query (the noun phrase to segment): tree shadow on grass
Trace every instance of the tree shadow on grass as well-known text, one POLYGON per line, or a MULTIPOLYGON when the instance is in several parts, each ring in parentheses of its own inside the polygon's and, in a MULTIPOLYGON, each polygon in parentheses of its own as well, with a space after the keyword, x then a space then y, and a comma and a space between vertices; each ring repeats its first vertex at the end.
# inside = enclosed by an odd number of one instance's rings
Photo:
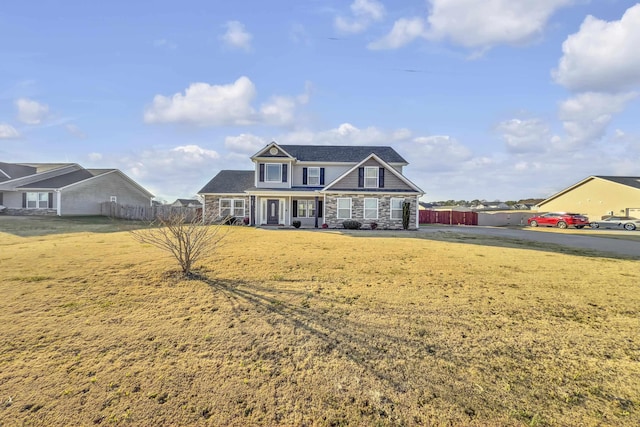
POLYGON ((192 278, 204 282, 216 291, 226 296, 232 304, 236 304, 234 310, 239 317, 240 310, 236 302, 241 301, 250 304, 259 310, 276 315, 280 321, 305 332, 322 344, 320 351, 327 355, 334 352, 359 366, 365 371, 394 389, 398 393, 405 393, 414 373, 410 363, 395 363, 415 359, 445 357, 446 349, 440 349, 419 336, 413 337, 405 331, 399 331, 389 327, 383 329, 376 325, 366 324, 349 318, 349 307, 356 302, 342 300, 326 295, 300 290, 289 289, 279 290, 241 281, 231 281, 211 279, 204 275, 195 273, 192 278), (307 306, 281 300, 273 294, 286 294, 285 298, 303 301, 308 299, 314 302, 307 306))

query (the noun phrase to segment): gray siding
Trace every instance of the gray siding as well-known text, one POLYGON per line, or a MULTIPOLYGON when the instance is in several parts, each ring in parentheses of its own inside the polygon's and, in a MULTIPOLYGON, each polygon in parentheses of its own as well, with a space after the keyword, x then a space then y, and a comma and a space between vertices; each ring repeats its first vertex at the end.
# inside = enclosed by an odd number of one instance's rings
MULTIPOLYGON (((400 190, 415 191, 411 187, 401 180, 385 167, 384 185, 384 189, 400 190)), ((358 167, 356 169, 343 178, 333 186, 330 188, 337 190, 343 189, 346 190, 358 189, 358 167)), ((371 159, 362 166, 369 166, 382 167, 378 162, 373 159, 371 159)))
POLYGON ((142 192, 136 185, 115 171, 98 176, 94 178, 62 190, 61 199, 61 215, 101 215, 101 203, 110 201, 111 196, 117 196, 117 203, 121 205, 138 206, 150 206, 150 197, 142 192))
POLYGON ((300 165, 295 165, 293 169, 292 186, 303 186, 303 167, 325 167, 325 186, 329 184, 346 172, 354 165, 338 166, 307 165, 298 166, 300 165))

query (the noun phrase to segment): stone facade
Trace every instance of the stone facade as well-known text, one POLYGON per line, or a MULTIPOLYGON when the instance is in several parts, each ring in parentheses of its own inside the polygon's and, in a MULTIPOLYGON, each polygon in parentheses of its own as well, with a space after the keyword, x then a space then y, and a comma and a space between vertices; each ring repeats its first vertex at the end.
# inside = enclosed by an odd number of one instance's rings
POLYGON ((35 209, 29 208, 31 209, 23 208, 8 208, 4 211, 7 215, 22 216, 57 216, 57 209, 35 209))
POLYGON ((227 196, 221 195, 204 195, 204 203, 205 209, 204 213, 206 221, 219 221, 223 219, 220 215, 220 199, 235 199, 233 200, 242 199, 245 201, 245 212, 243 218, 237 218, 240 220, 250 216, 250 200, 249 196, 245 196, 231 195, 227 196))
POLYGON ((409 229, 416 229, 417 200, 415 196, 405 197, 398 195, 388 194, 384 195, 376 194, 356 194, 338 193, 334 194, 327 194, 325 198, 325 217, 324 222, 331 228, 343 228, 342 224, 344 219, 337 219, 337 198, 351 198, 351 219, 358 221, 362 224, 363 229, 371 228, 371 223, 375 222, 378 226, 378 229, 402 229, 402 219, 391 219, 391 199, 398 198, 408 201, 411 205, 411 212, 409 225, 409 229), (378 198, 378 218, 374 220, 370 219, 364 219, 364 198, 378 198))

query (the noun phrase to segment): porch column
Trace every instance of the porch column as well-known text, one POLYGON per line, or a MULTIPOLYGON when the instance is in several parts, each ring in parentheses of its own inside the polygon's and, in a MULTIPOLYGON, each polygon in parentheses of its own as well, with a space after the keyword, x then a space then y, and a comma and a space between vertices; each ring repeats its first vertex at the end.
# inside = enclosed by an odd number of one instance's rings
POLYGON ((250 218, 251 216, 250 224, 251 226, 255 226, 255 211, 256 213, 255 206, 255 197, 256 196, 252 195, 250 197, 250 218))
POLYGON ((319 209, 318 196, 315 196, 315 202, 314 200, 315 206, 315 211, 314 209, 315 215, 315 228, 318 228, 319 209))

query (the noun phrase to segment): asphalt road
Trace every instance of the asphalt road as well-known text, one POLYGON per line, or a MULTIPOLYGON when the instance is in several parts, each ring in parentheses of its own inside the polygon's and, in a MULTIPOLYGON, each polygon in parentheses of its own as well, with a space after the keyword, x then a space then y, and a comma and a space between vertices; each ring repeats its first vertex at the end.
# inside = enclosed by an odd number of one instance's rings
MULTIPOLYGON (((560 230, 552 232, 537 231, 529 228, 519 229, 477 226, 445 226, 431 225, 426 227, 421 227, 420 231, 427 233, 448 232, 472 234, 530 241, 553 244, 574 248, 590 250, 623 256, 640 257, 640 241, 635 241, 597 236, 592 235, 598 231, 594 230, 590 235, 581 235, 560 230)), ((640 231, 607 231, 607 235, 615 235, 621 233, 640 233, 640 231)))

